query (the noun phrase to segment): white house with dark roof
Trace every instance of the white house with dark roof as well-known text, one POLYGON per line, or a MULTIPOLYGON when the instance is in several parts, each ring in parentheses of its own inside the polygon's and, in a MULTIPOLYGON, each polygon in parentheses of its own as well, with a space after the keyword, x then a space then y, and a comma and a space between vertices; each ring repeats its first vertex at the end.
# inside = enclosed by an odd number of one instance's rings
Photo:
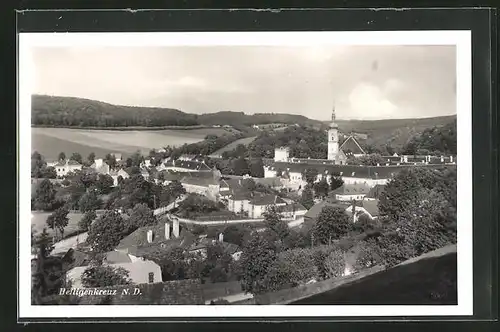
MULTIPOLYGON (((123 268, 128 272, 128 276, 131 280, 132 284, 136 284, 155 283, 162 282, 162 275, 160 266, 151 260, 140 259, 135 261, 115 263, 112 264, 102 263, 113 268, 123 268)), ((71 284, 72 288, 84 288, 82 282, 82 278, 84 271, 90 266, 77 266, 66 272, 66 280, 72 283, 71 284)))
POLYGON ((196 173, 187 175, 181 178, 180 182, 185 189, 187 193, 194 193, 198 194, 203 195, 213 200, 216 200, 219 194, 220 184, 219 180, 210 173, 201 173, 207 176, 196 176, 196 173))
POLYGON ((336 189, 330 193, 336 199, 340 201, 344 201, 361 200, 369 193, 370 187, 364 184, 343 184, 342 186, 336 189))
MULTIPOLYGON (((358 221, 360 216, 364 214, 364 215, 368 216, 371 220, 377 219, 379 216, 378 204, 378 200, 363 200, 356 204, 355 208, 355 214, 353 219, 354 223, 358 221)), ((346 213, 352 218, 353 205, 351 203, 346 209, 346 213)))
POLYGON ((162 169, 177 172, 209 172, 213 170, 203 161, 189 161, 177 159, 178 160, 169 160, 163 163, 163 167, 160 168, 162 169))
POLYGON ((255 219, 263 217, 265 212, 272 206, 283 207, 287 205, 283 199, 276 195, 264 195, 255 197, 250 200, 248 205, 249 209, 248 213, 249 217, 255 219))
POLYGON ((110 174, 109 174, 113 179, 113 185, 116 186, 118 185, 118 179, 120 176, 124 179, 126 179, 130 177, 130 176, 125 170, 121 169, 117 171, 110 171, 110 174))
POLYGON ((109 175, 111 171, 110 168, 110 166, 102 159, 95 159, 93 164, 89 167, 96 171, 98 174, 109 175))
POLYGON ((68 173, 73 172, 79 170, 81 170, 83 165, 73 160, 62 160, 58 162, 53 166, 55 168, 57 176, 60 177, 66 176, 68 173))

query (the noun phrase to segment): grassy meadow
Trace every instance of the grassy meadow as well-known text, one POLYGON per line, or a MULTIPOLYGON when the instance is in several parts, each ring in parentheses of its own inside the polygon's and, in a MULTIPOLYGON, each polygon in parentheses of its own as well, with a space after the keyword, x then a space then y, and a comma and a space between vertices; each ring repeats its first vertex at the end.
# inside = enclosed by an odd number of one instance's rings
POLYGON ((216 156, 221 154, 226 151, 231 151, 236 148, 239 144, 242 144, 246 146, 250 144, 252 142, 258 137, 256 136, 251 136, 253 137, 248 137, 239 139, 233 142, 214 152, 212 155, 216 156))
POLYGON ((188 130, 160 130, 140 131, 136 130, 126 131, 104 130, 94 130, 59 128, 37 128, 32 128, 32 152, 37 151, 43 155, 47 160, 55 160, 60 152, 64 152, 69 155, 74 152, 78 152, 85 158, 90 152, 94 152, 98 157, 102 157, 108 153, 121 153, 125 155, 133 153, 138 150, 146 154, 153 148, 160 148, 168 145, 177 146, 187 143, 194 143, 202 140, 209 134, 221 135, 227 132, 222 128, 203 128, 188 130))

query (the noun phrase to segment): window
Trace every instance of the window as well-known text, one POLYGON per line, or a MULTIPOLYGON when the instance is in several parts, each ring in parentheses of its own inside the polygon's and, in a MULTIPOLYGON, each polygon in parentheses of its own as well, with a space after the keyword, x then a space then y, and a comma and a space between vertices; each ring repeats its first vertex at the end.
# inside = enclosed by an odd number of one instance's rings
POLYGON ((149 281, 148 279, 149 283, 153 283, 154 281, 154 274, 153 272, 149 272, 148 277, 149 281))

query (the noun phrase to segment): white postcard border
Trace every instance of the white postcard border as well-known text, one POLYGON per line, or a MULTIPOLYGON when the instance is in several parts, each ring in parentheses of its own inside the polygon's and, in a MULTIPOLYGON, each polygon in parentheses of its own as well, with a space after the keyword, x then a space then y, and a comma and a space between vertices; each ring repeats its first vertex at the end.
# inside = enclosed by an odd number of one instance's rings
POLYGON ((18 124, 19 188, 18 236, 19 280, 18 317, 24 318, 147 317, 309 317, 321 316, 328 317, 380 316, 384 317, 403 316, 409 317, 422 316, 452 316, 473 314, 472 205, 472 156, 471 31, 374 31, 342 32, 322 31, 318 32, 164 32, 144 33, 20 33, 19 38, 18 124), (212 306, 208 305, 191 306, 187 305, 113 305, 105 306, 31 305, 30 220, 30 168, 25 161, 31 153, 31 95, 36 68, 31 57, 31 49, 35 47, 113 47, 132 46, 136 47, 242 45, 308 46, 328 45, 456 45, 457 65, 457 147, 458 153, 457 174, 457 215, 459 219, 457 224, 458 290, 458 305, 427 306, 415 305, 394 306, 326 305, 297 305, 291 306, 269 305, 265 306, 249 305, 212 306))

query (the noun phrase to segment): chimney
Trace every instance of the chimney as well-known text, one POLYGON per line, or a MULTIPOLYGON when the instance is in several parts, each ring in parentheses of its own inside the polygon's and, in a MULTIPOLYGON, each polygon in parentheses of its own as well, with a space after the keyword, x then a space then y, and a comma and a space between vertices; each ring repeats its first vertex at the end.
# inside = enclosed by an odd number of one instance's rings
POLYGON ((450 156, 450 163, 453 163, 453 156, 450 156))
POLYGON ((174 219, 173 222, 173 233, 174 237, 178 238, 179 236, 179 223, 178 219, 174 219))
POLYGON ((147 233, 147 241, 148 243, 152 243, 153 239, 153 232, 152 230, 148 230, 147 233))
POLYGON ((165 232, 164 230, 165 234, 164 234, 165 236, 165 240, 169 240, 170 238, 170 224, 167 222, 165 222, 165 232))
POLYGON ((223 236, 224 238, 223 233, 220 233, 219 236, 219 242, 222 243, 223 241, 223 236))

